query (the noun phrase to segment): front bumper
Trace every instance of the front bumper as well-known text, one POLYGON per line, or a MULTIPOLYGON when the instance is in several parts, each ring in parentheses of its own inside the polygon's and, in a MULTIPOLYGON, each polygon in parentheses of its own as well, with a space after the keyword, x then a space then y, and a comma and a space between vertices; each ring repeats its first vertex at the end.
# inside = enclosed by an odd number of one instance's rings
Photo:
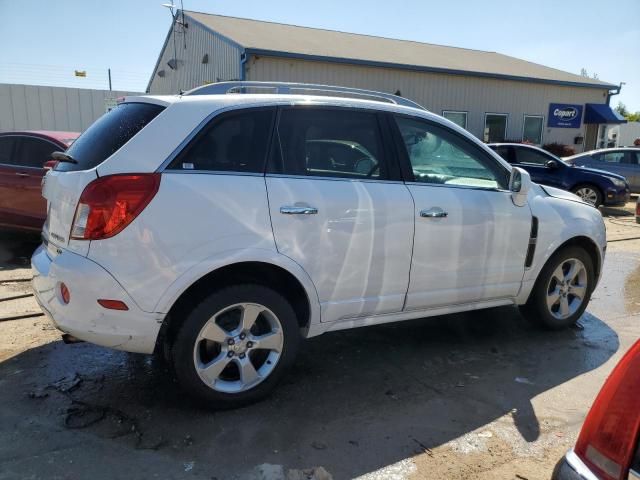
POLYGON ((621 206, 629 202, 630 198, 630 192, 629 188, 623 188, 619 189, 609 188, 604 193, 603 204, 607 206, 621 206))
POLYGON ((552 480, 598 480, 598 479, 576 454, 573 450, 570 450, 557 464, 552 475, 552 480))
POLYGON ((99 345, 125 351, 141 353, 153 353, 163 315, 145 312, 140 309, 122 287, 106 270, 96 263, 84 257, 68 251, 58 249, 55 254, 40 246, 34 253, 31 260, 33 275, 32 287, 37 301, 58 329, 82 340, 99 345), (112 299, 124 301, 130 310, 124 311, 106 309, 97 303, 97 299, 112 299), (65 283, 70 292, 70 300, 67 305, 62 301, 60 290, 60 282, 65 283))

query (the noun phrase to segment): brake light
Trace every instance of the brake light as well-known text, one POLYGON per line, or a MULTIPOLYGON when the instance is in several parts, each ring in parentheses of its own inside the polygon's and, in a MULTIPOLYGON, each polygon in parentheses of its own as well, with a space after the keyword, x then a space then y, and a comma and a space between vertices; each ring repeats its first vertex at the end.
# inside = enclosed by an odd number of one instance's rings
POLYGON ((575 452, 599 477, 608 480, 619 480, 625 478, 635 451, 640 430, 640 341, 637 341, 620 361, 606 381, 587 416, 576 445, 575 452))
POLYGON ((106 309, 119 310, 125 311, 129 310, 127 305, 123 302, 119 300, 103 299, 98 299, 96 302, 106 309))
POLYGON ((150 174, 114 175, 98 178, 87 185, 80 197, 76 210, 70 236, 74 239, 96 240, 109 238, 119 233, 125 228, 137 217, 153 198, 159 189, 161 175, 156 173, 150 174))

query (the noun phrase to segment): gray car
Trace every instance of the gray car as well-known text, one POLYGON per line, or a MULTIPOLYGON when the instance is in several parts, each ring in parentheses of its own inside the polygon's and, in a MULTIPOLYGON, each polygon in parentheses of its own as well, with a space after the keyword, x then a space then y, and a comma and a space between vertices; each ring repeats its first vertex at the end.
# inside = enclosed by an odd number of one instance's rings
POLYGON ((610 148, 590 151, 564 158, 564 160, 577 166, 582 166, 606 171, 618 174, 624 176, 629 184, 632 193, 640 193, 640 148, 634 147, 624 147, 622 148, 610 148))

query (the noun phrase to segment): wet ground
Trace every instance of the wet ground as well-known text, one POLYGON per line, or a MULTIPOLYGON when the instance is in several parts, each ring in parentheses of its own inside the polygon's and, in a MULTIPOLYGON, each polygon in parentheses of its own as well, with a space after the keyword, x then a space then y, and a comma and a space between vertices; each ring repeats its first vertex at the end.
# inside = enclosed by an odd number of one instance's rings
POLYGON ((64 345, 29 295, 27 260, 38 239, 0 232, 0 319, 24 317, 0 322, 0 478, 65 478, 324 479, 396 479, 429 478, 548 479, 555 462, 573 443, 585 415, 602 382, 625 350, 640 336, 640 228, 624 210, 604 211, 610 240, 603 277, 588 310, 576 328, 556 333, 543 332, 526 323, 513 307, 326 334, 307 342, 294 368, 272 397, 257 405, 234 411, 214 412, 200 408, 181 392, 164 364, 156 358, 114 351, 86 344, 64 345))

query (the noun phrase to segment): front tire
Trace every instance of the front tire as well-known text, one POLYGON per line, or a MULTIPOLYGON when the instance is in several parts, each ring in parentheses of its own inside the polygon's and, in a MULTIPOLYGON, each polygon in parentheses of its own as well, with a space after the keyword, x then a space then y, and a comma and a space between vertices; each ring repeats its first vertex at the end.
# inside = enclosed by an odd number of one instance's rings
POLYGON ((582 247, 568 247, 557 252, 550 258, 541 271, 536 282, 526 305, 521 308, 522 313, 527 319, 548 329, 557 330, 565 328, 575 324, 587 307, 595 284, 595 278, 593 262, 590 256, 582 247))
POLYGON ((223 288, 211 294, 188 315, 176 335, 172 350, 172 362, 178 381, 186 391, 209 406, 220 409, 236 408, 259 401, 268 395, 294 361, 300 342, 299 327, 293 307, 277 292, 264 286, 247 284, 223 288))
POLYGON ((584 185, 579 185, 573 188, 571 191, 578 196, 585 202, 589 203, 597 208, 603 203, 603 196, 599 188, 593 185, 587 184, 582 184, 584 185))

